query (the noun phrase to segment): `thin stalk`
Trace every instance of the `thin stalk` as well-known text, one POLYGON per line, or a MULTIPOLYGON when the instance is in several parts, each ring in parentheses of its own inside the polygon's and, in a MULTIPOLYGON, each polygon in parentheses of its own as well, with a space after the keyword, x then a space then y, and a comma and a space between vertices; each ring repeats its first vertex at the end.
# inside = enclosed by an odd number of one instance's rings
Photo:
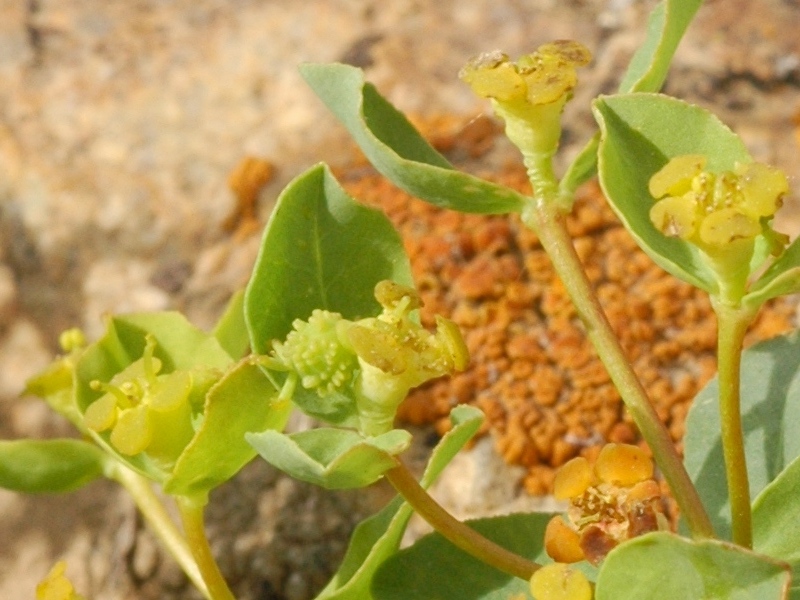
MULTIPOLYGON (((555 196, 549 187, 535 189, 534 201, 522 215, 524 223, 536 232, 543 247, 550 257, 555 270, 566 288, 589 337, 633 419, 653 453, 656 462, 671 488, 692 536, 696 538, 714 537, 711 521, 665 427, 659 418, 642 385, 631 366, 593 291, 567 231, 564 218, 559 206, 565 204, 564 199, 555 196)), ((530 171, 536 169, 535 165, 526 163, 530 171)))
POLYGON ((196 588, 209 600, 213 600, 197 565, 187 542, 146 479, 137 473, 115 461, 109 470, 108 476, 122 485, 133 499, 152 531, 161 541, 167 550, 173 557, 196 588))
POLYGON ((473 529, 456 519, 435 501, 419 483, 405 465, 398 461, 398 465, 385 473, 386 478, 420 516, 424 519, 438 532, 452 543, 479 560, 513 576, 528 580, 541 565, 509 551, 484 537, 473 529))
POLYGON ((721 437, 731 510, 733 542, 747 548, 752 548, 752 522, 751 503, 740 407, 740 377, 741 355, 744 336, 755 315, 754 311, 733 307, 715 300, 713 304, 718 320, 718 363, 719 405, 721 428, 721 437))
POLYGON ((203 511, 206 503, 196 501, 192 498, 178 497, 177 502, 187 541, 196 562, 209 591, 209 600, 236 600, 220 571, 217 563, 213 556, 205 532, 203 511))

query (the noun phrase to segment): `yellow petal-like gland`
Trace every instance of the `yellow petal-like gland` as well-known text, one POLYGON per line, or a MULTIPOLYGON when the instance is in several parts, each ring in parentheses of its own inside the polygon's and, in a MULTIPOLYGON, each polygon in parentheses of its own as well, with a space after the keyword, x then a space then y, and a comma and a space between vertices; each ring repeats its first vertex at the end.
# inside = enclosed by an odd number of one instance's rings
POLYGON ((173 411, 182 404, 187 402, 192 386, 192 378, 190 373, 185 371, 175 371, 167 375, 159 377, 157 381, 148 391, 148 399, 147 403, 152 410, 163 412, 173 411))
POLYGON ((553 494, 556 499, 560 500, 564 500, 581 496, 591 484, 593 479, 593 473, 589 462, 586 458, 578 456, 572 459, 567 462, 559 468, 555 475, 553 485, 553 494))
POLYGON ((639 482, 632 486, 626 495, 626 500, 630 502, 646 502, 661 496, 661 489, 658 483, 652 479, 648 479, 639 482))
POLYGON ((691 189, 692 179, 700 173, 706 165, 707 159, 702 155, 682 155, 673 158, 657 172, 652 176, 649 182, 649 190, 651 195, 657 199, 667 196, 681 196, 691 189))
POLYGON ((583 574, 564 564, 556 563, 539 568, 530 579, 530 591, 536 600, 591 600, 592 596, 591 585, 583 574))
POLYGON ((537 50, 538 53, 544 55, 553 55, 558 57, 564 61, 578 67, 582 67, 588 64, 592 60, 592 55, 588 48, 579 42, 571 40, 557 40, 540 46, 537 50))
POLYGON ((580 545, 580 537, 578 532, 569 527, 560 515, 556 515, 549 521, 544 534, 544 545, 546 553, 556 562, 565 563, 573 563, 581 561, 585 559, 584 553, 580 545))
POLYGON ((82 348, 86 346, 86 339, 84 333, 78 328, 73 328, 63 331, 59 336, 59 345, 65 353, 82 348))
POLYGON ((99 433, 107 430, 113 427, 117 419, 117 399, 112 393, 106 393, 90 405, 86 410, 84 414, 84 423, 88 429, 99 433))
POLYGON ((649 216, 652 223, 660 232, 669 237, 676 237, 686 240, 691 238, 695 233, 698 221, 696 206, 693 194, 689 192, 681 196, 669 196, 658 201, 650 209, 649 216))
POLYGON ((110 438, 111 444, 121 453, 129 456, 133 456, 146 450, 152 439, 152 433, 149 420, 148 408, 144 403, 133 408, 120 411, 117 422, 112 431, 110 438))
POLYGON ((759 220, 741 213, 738 208, 723 208, 710 213, 700 222, 699 235, 701 241, 713 247, 723 247, 736 240, 753 238, 761 232, 762 227, 759 220))
POLYGON ((452 361, 455 371, 461 371, 465 370, 469 363, 469 352, 460 330, 455 323, 443 317, 436 315, 436 321, 437 325, 436 336, 442 343, 446 349, 452 361))
POLYGON ((530 104, 539 105, 550 104, 560 99, 572 90, 577 83, 577 76, 574 66, 553 55, 541 55, 535 67, 528 70, 522 70, 521 74, 527 88, 526 98, 530 104))
POLYGON ((602 448, 594 465, 594 472, 601 481, 626 487, 630 487, 639 482, 652 478, 654 470, 653 462, 650 458, 642 449, 634 445, 609 443, 602 448))
POLYGON ((492 98, 502 102, 511 101, 525 97, 526 85, 514 65, 508 61, 508 57, 498 51, 489 53, 484 53, 473 59, 460 71, 459 76, 461 80, 468 84, 476 95, 485 98, 492 98))
POLYGON ((739 177, 739 184, 744 200, 747 212, 759 217, 773 215, 782 204, 782 199, 789 189, 788 180, 785 174, 780 170, 761 163, 736 164, 735 172, 739 177))

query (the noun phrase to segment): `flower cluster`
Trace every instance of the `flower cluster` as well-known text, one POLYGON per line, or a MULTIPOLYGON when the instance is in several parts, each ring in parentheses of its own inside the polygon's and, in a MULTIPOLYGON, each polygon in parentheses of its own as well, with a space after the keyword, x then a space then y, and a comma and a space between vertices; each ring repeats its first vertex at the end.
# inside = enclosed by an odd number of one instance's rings
POLYGON ((460 332, 451 321, 438 316, 436 332, 428 332, 411 316, 422 304, 415 290, 390 281, 382 281, 375 287, 375 296, 383 309, 380 315, 355 321, 348 320, 336 313, 316 309, 307 321, 296 320, 285 341, 275 343, 273 353, 260 361, 268 368, 289 373, 280 395, 290 398, 297 383, 323 397, 337 392, 354 396, 361 430, 368 435, 378 435, 390 429, 396 409, 410 389, 432 379, 467 367, 468 353, 460 332))
MULTIPOLYGON (((788 191, 788 182, 784 173, 777 169, 760 163, 736 164, 734 170, 715 174, 705 171, 706 157, 699 155, 682 155, 672 159, 649 180, 649 191, 657 200, 650 212, 651 222, 664 234, 690 241, 709 251, 720 249, 739 239, 751 239, 765 232, 769 220, 781 206, 783 197, 788 191)), ((785 238, 782 244, 773 249, 777 255, 786 243, 785 238)))
POLYGON ((478 96, 491 99, 496 113, 506 121, 506 132, 511 140, 524 153, 551 153, 555 151, 560 133, 560 114, 577 82, 576 68, 586 65, 592 59, 589 50, 577 41, 559 40, 539 47, 534 53, 523 56, 516 62, 511 62, 508 56, 498 51, 483 54, 471 60, 460 72, 459 77, 468 84, 478 96))
POLYGON ((91 388, 105 393, 88 406, 84 414, 84 423, 88 429, 98 433, 111 430, 110 439, 112 446, 123 455, 133 456, 146 451, 154 459, 166 462, 173 462, 193 436, 190 396, 195 382, 191 372, 180 370, 161 375, 162 362, 154 356, 156 342, 154 336, 147 334, 143 356, 116 374, 107 384, 98 380, 91 381, 91 388))
POLYGON ((587 560, 596 566, 619 543, 645 533, 667 528, 667 523, 663 511, 660 486, 653 478, 653 462, 639 446, 624 444, 606 444, 593 465, 585 457, 576 457, 561 467, 554 480, 554 496, 560 500, 569 500, 570 504, 565 518, 557 516, 550 521, 545 531, 545 550, 555 560, 564 564, 587 560))

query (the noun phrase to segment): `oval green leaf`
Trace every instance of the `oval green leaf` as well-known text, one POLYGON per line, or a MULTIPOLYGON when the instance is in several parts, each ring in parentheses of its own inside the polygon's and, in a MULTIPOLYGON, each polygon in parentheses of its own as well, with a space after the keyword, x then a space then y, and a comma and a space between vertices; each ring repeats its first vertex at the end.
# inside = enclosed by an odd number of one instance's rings
MULTIPOLYGON (((360 524, 354 532, 342 564, 330 582, 315 600, 373 600, 370 587, 374 573, 386 559, 397 551, 408 521, 413 512, 410 506, 398 497, 376 514, 360 524)), ((452 427, 442 438, 433 451, 420 483, 425 488, 429 487, 453 458, 477 432, 483 420, 483 414, 476 408, 463 405, 454 408, 450 415, 452 427)))
POLYGON ((641 536, 614 549, 606 558, 600 571, 595 592, 596 600, 721 600, 781 600, 787 598, 790 581, 790 572, 787 564, 724 542, 716 541, 692 541, 667 533, 660 532, 641 536))
MULTIPOLYGON (((675 50, 703 0, 664 0, 655 7, 649 18, 645 40, 633 56, 619 87, 619 93, 642 92, 656 92, 660 90, 666 77, 675 50)), ((594 175, 596 171, 598 140, 595 135, 581 151, 567 169, 560 185, 567 195, 572 195, 579 185, 594 175)))
POLYGON ((314 309, 323 309, 342 314, 345 318, 354 319, 377 315, 381 309, 373 294, 374 286, 381 280, 390 279, 406 285, 413 285, 410 267, 400 238, 386 217, 380 212, 360 205, 347 195, 325 165, 317 165, 296 178, 280 195, 264 233, 261 247, 245 296, 245 317, 253 351, 263 354, 271 352, 273 340, 283 339, 289 332, 295 319, 307 319, 314 309))
POLYGON ((368 159, 379 172, 405 191, 437 206, 470 213, 493 214, 520 212, 529 198, 513 190, 455 170, 445 158, 429 145, 400 112, 378 93, 374 86, 365 82, 363 72, 355 67, 341 64, 307 64, 300 67, 301 74, 316 94, 344 125, 368 159))
POLYGON ((75 490, 102 476, 105 458, 104 453, 92 443, 71 439, 41 440, 26 439, 22 440, 0 440, 0 487, 14 491, 26 493, 60 493, 75 490))
POLYGON ((393 430, 373 438, 366 438, 354 431, 341 429, 321 428, 287 435, 271 430, 246 435, 246 439, 264 460, 296 479, 312 483, 328 489, 346 489, 364 487, 377 481, 385 472, 396 465, 394 457, 407 449, 411 441, 411 434, 404 430, 393 430))
MULTIPOLYGON (((796 332, 787 336, 782 336, 757 344, 743 352, 741 370, 741 409, 751 497, 755 497, 789 465, 800 456, 800 333, 796 332)), ((715 377, 696 397, 687 417, 684 441, 684 460, 688 472, 695 484, 718 534, 726 539, 730 536, 730 512, 720 436, 720 422, 718 404, 718 381, 715 377)))
POLYGON ((679 278, 711 293, 716 290, 716 279, 703 262, 696 247, 682 240, 665 236, 652 225, 648 214, 654 202, 648 190, 649 178, 673 157, 686 154, 702 154, 708 157, 707 169, 711 171, 733 170, 734 163, 751 161, 744 145, 739 138, 710 112, 673 98, 657 94, 636 93, 600 98, 594 102, 593 111, 601 129, 601 139, 598 157, 598 170, 601 186, 614 211, 642 249, 662 268, 679 278))

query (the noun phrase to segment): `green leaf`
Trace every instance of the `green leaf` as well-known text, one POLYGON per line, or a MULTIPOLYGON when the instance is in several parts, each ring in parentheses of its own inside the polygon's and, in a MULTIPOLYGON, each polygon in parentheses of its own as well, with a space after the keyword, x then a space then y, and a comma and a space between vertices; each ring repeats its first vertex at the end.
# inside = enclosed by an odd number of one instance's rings
MULTIPOLYGON (((397 498, 377 514, 361 523, 356 529, 350 541, 346 555, 338 571, 316 600, 373 600, 369 589, 374 573, 386 559, 397 551, 408 521, 414 511, 401 498, 397 498)), ((477 432, 483 420, 482 412, 473 407, 462 405, 454 408, 450 415, 452 427, 442 438, 433 451, 420 483, 425 488, 429 487, 453 458, 477 432)))
MULTIPOLYGON (((664 0, 655 7, 648 21, 647 34, 643 44, 633 56, 619 87, 619 93, 640 92, 656 92, 660 90, 666 77, 675 50, 703 0, 664 0)), ((568 194, 573 194, 577 187, 595 174, 597 163, 597 137, 595 136, 586 145, 570 165, 561 181, 560 188, 568 194)))
MULTIPOLYGON (((741 407, 751 498, 755 497, 789 465, 800 456, 800 334, 796 332, 760 343, 743 352, 741 371, 741 407)), ((694 482, 718 534, 723 537, 730 537, 730 515, 720 433, 720 422, 718 406, 718 381, 715 377, 696 397, 687 417, 684 441, 684 459, 688 473, 694 482)))
POLYGON ((245 433, 270 429, 283 429, 291 411, 291 404, 276 405, 277 392, 260 367, 245 360, 232 369, 210 389, 206 397, 202 424, 179 458, 171 475, 164 485, 165 492, 175 495, 192 496, 202 496, 234 475, 257 454, 245 439, 245 433))
POLYGON ((633 56, 619 88, 619 92, 657 92, 661 87, 665 79, 676 48, 700 6, 703 0, 665 0, 658 4, 651 14, 648 23, 646 40, 633 56))
POLYGON ((14 491, 26 493, 58 493, 71 491, 81 487, 103 475, 105 456, 99 448, 92 443, 71 439, 40 440, 25 439, 23 440, 0 440, 0 487, 14 491))
POLYGON ((406 285, 413 285, 409 262, 404 253, 401 239, 383 213, 358 204, 344 192, 325 165, 317 165, 296 178, 280 195, 266 229, 253 273, 245 293, 245 316, 253 350, 262 354, 271 352, 273 340, 282 340, 289 332, 295 319, 306 320, 314 309, 324 309, 342 314, 345 318, 354 319, 377 315, 381 309, 373 294, 374 285, 382 280, 390 279, 406 285))
POLYGON ((759 306, 768 300, 779 296, 791 294, 800 291, 800 238, 796 238, 786 249, 784 253, 779 257, 766 270, 750 287, 750 292, 743 298, 743 303, 753 306, 759 306))
POLYGON ((378 480, 384 472, 396 466, 394 456, 406 450, 411 443, 411 434, 404 430, 393 430, 376 437, 366 438, 354 431, 341 429, 321 428, 287 435, 274 431, 247 434, 246 439, 264 460, 293 477, 329 489, 343 489, 364 487, 378 480))
MULTIPOLYGON (((435 532, 422 538, 410 547, 399 552, 386 561, 377 572, 373 580, 372 589, 374 600, 456 599, 461 600, 507 600, 515 594, 528 594, 529 586, 528 582, 504 573, 474 558, 458 548, 439 534, 435 532)), ((519 514, 468 521, 468 525, 487 538, 507 549, 536 562, 553 562, 546 555, 543 548, 544 531, 552 515, 541 513, 519 514)))
POLYGON ((225 351, 234 359, 242 358, 247 352, 249 348, 249 336, 244 315, 244 290, 239 290, 233 294, 223 314, 215 326, 213 334, 225 351))
MULTIPOLYGON (((142 357, 146 334, 152 334, 156 339, 155 355, 162 363, 162 372, 167 373, 177 370, 218 370, 220 375, 233 364, 233 360, 214 337, 193 326, 184 316, 176 312, 156 312, 109 317, 106 333, 97 342, 90 344, 80 357, 75 368, 76 377, 75 396, 77 407, 83 414, 89 405, 101 396, 102 392, 92 389, 90 384, 94 380, 106 382, 129 365, 142 357)), ((121 455, 111 444, 109 431, 98 433, 90 431, 92 438, 102 447, 121 461, 149 478, 163 483, 170 475, 170 470, 152 460, 144 452, 134 456, 121 455)))
POLYGON ((747 162, 751 160, 742 141, 710 112, 670 97, 654 94, 635 93, 601 98, 594 102, 594 113, 601 129, 598 170, 601 186, 615 212, 642 249, 660 266, 677 277, 709 292, 716 291, 716 278, 703 261, 696 246, 677 238, 667 237, 655 228, 649 219, 649 211, 655 201, 650 195, 648 185, 650 177, 673 157, 686 154, 702 154, 708 158, 707 169, 713 172, 733 169, 736 162, 747 162))
POLYGON ((785 561, 791 565, 793 575, 792 599, 800 598, 800 532, 800 502, 798 502, 798 491, 800 487, 800 458, 793 461, 781 474, 763 489, 754 502, 753 507, 753 548, 758 552, 785 561))
POLYGON ((529 199, 513 190, 455 170, 442 156, 427 143, 402 114, 377 92, 373 85, 365 83, 363 72, 355 67, 339 64, 306 64, 301 67, 301 74, 317 95, 344 125, 369 160, 379 172, 405 191, 437 206, 471 213, 490 214, 501 214, 520 211, 529 199))
POLYGON ((614 549, 605 559, 598 578, 595 594, 596 600, 695 600, 779 600, 785 598, 790 582, 789 568, 786 564, 724 542, 716 541, 692 541, 664 532, 657 532, 638 537, 614 549))

